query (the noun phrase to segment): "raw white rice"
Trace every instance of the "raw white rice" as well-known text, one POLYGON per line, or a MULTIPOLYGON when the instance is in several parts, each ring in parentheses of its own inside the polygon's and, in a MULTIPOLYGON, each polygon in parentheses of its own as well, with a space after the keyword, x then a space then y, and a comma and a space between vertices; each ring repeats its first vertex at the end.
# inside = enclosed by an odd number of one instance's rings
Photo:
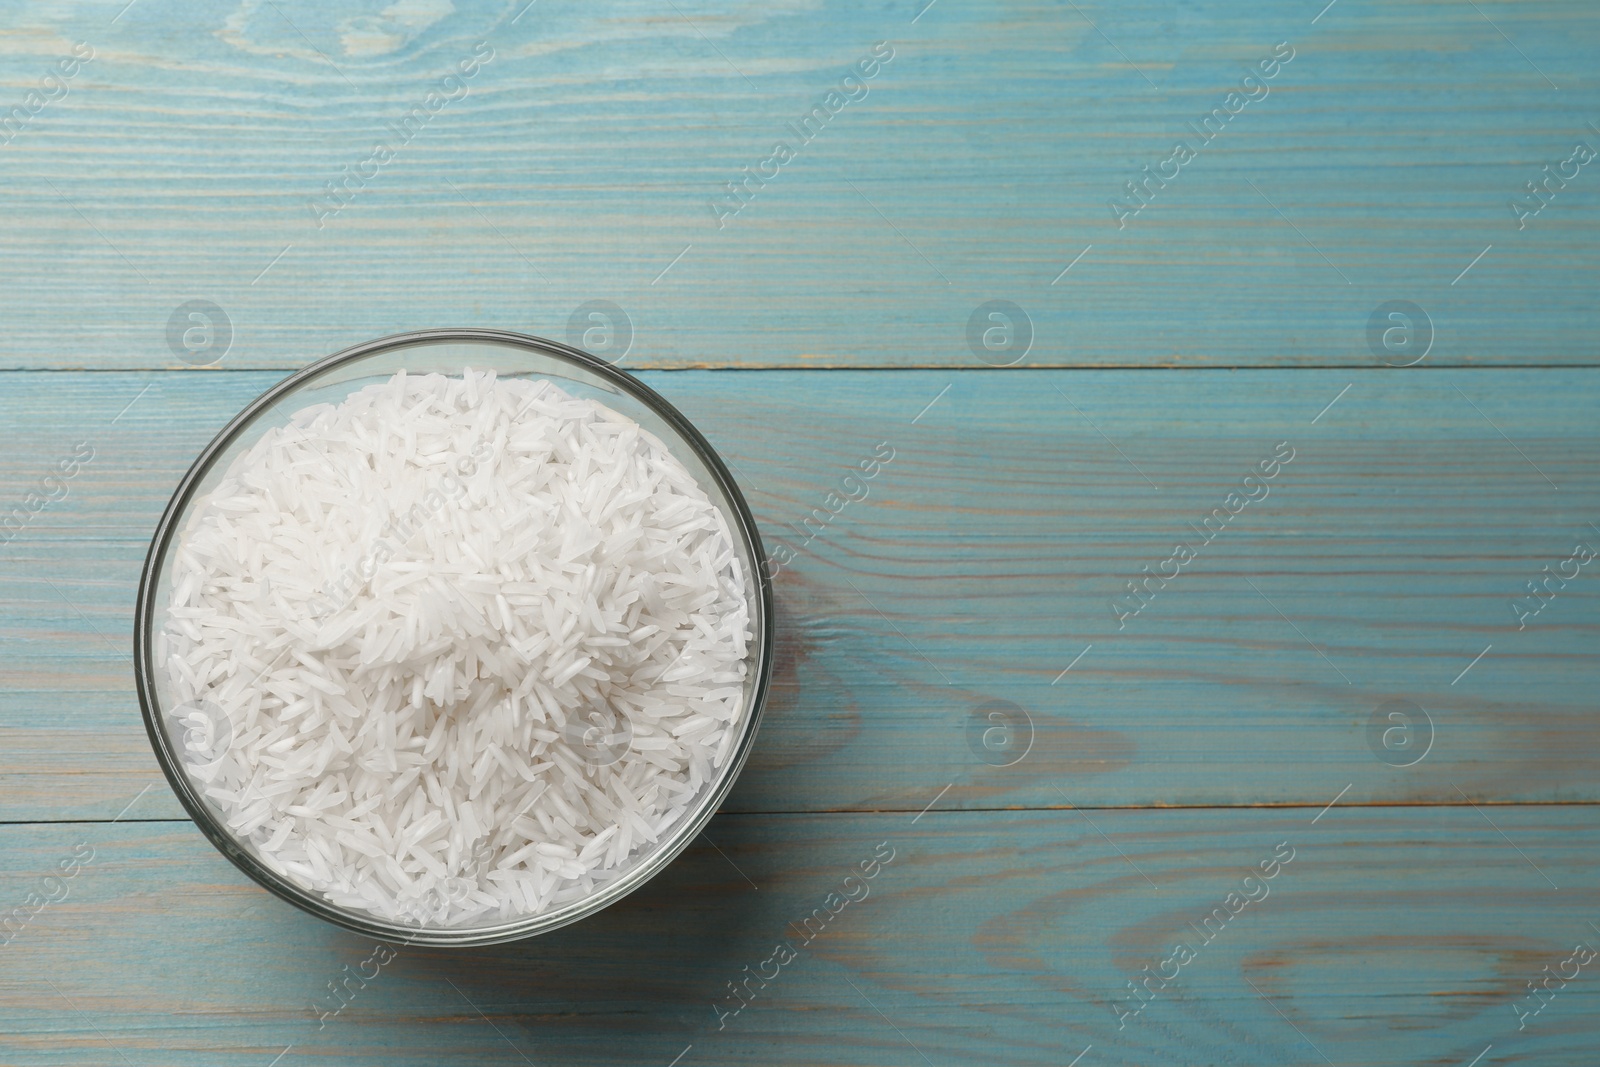
POLYGON ((467 372, 461 377, 396 375, 337 404, 306 407, 240 455, 194 511, 172 560, 170 609, 158 645, 188 771, 264 865, 330 902, 399 923, 455 928, 527 916, 585 897, 629 865, 678 821, 725 759, 742 720, 750 625, 746 580, 726 518, 660 441, 626 416, 545 382, 467 372))

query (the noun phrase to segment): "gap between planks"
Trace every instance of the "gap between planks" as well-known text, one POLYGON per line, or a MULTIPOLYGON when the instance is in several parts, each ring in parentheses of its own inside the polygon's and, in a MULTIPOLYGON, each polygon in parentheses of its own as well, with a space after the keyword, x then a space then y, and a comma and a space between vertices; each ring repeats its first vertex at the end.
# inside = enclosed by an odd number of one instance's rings
MULTIPOLYGON (((1313 802, 1273 802, 1244 804, 1148 805, 1058 805, 949 808, 920 812, 927 815, 969 815, 1064 811, 1127 811, 1180 813, 1194 811, 1296 811, 1319 810, 1327 806, 1313 802)), ((1454 801, 1340 802, 1337 808, 1379 810, 1429 808, 1541 808, 1600 807, 1600 800, 1528 801, 1483 799, 1471 802, 1454 801)), ((721 811, 717 815, 729 818, 802 817, 919 814, 919 810, 911 808, 840 808, 836 809, 798 810, 721 811)), ((0 827, 14 826, 99 825, 116 822, 122 824, 170 824, 193 823, 188 817, 118 819, 77 818, 73 819, 0 820, 0 827)))
MULTIPOLYGON (((729 373, 812 372, 849 373, 868 372, 1015 373, 1071 371, 1088 373, 1118 371, 1205 373, 1232 373, 1238 371, 1336 371, 1348 373, 1393 374, 1392 368, 1351 363, 1319 363, 1279 364, 1263 363, 1219 364, 1111 363, 1092 364, 1038 363, 1001 368, 982 365, 927 363, 877 364, 828 363, 724 364, 710 363, 676 363, 658 366, 642 364, 619 367, 631 373, 725 372, 729 373)), ((1433 363, 1406 368, 1410 373, 1425 374, 1470 370, 1569 370, 1600 369, 1600 359, 1581 362, 1512 363, 1508 362, 1433 363)), ((92 366, 66 367, 0 367, 0 374, 195 374, 196 368, 136 364, 116 367, 92 366)), ((210 375, 294 373, 318 361, 313 359, 304 362, 204 368, 203 373, 210 375)))

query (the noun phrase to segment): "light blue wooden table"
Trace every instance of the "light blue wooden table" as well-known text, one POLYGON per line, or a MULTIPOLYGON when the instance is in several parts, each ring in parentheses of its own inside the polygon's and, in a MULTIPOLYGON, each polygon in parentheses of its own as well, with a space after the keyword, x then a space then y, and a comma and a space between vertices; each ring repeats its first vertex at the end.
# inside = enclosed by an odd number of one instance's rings
POLYGON ((1 21, 0 522, 13 513, 0 560, 0 910, 0 1063, 24 1065, 580 1064, 1185 1065, 1585 1065, 1600 1056, 1600 943, 1599 631, 1600 351, 1595 336, 1600 196, 1600 8, 1585 0, 980 2, 538 3, 113 0, 5 7, 1 21), (186 821, 149 753, 130 678, 131 603, 150 532, 183 470, 229 417, 290 370, 361 339, 446 324, 514 329, 587 344, 637 372, 696 420, 733 466, 782 565, 778 679, 752 763, 708 835, 641 892, 582 924, 524 944, 459 953, 402 949, 335 1015, 329 984, 374 969, 374 944, 302 915, 245 880, 186 821), (797 932, 858 861, 891 852, 870 892, 809 940, 797 932), (737 1012, 730 992, 788 940, 798 955, 737 1012), (849 468, 892 452, 862 499, 834 503, 849 468))

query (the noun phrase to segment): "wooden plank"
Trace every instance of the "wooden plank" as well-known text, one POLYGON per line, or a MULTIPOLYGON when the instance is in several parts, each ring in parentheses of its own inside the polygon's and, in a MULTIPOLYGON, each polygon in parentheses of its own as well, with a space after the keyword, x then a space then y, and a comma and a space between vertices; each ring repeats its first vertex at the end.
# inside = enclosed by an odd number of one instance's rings
POLYGON ((1583 139, 1600 148, 1600 83, 1591 77, 1600 10, 1584 0, 1477 5, 1425 2, 1274 5, 1261 0, 1062 5, 1048 0, 878 6, 848 3, 618 4, 602 9, 463 0, 447 15, 354 19, 340 6, 292 3, 185 11, 180 21, 147 4, 115 16, 92 4, 28 11, 0 48, 9 109, 79 40, 96 56, 2 148, 9 211, 0 274, 0 367, 150 369, 183 365, 167 341, 169 318, 188 300, 214 301, 232 323, 227 366, 288 368, 372 336, 445 324, 507 327, 562 337, 580 305, 602 299, 627 310, 634 366, 978 366, 966 330, 982 303, 1008 299, 1030 317, 1034 366, 1374 366, 1367 320, 1387 300, 1420 304, 1436 331, 1431 363, 1593 364, 1597 352, 1588 324, 1600 227, 1593 167, 1552 182, 1548 205, 1520 227, 1509 201, 1583 139), (482 41, 495 55, 386 165, 368 164, 374 145, 482 41), (807 144, 786 132, 882 40, 895 57, 807 144), (1109 206, 1149 166, 1159 172, 1181 136, 1199 153, 1133 217, 1120 219, 1109 206), (785 138, 798 153, 731 219, 708 206, 785 138), (1295 55, 1245 106, 1227 97, 1282 41, 1295 55), (350 167, 374 172, 332 217, 309 205, 350 167), (1189 127, 1222 106, 1242 108, 1210 142, 1189 127))
MULTIPOLYGON (((779 574, 780 673, 754 757, 729 805, 735 811, 919 810, 944 786, 944 807, 1317 804, 1349 785, 1346 803, 1460 803, 1462 794, 1506 800, 1595 801, 1596 615, 1592 566, 1582 568, 1520 631, 1511 603, 1598 530, 1593 370, 1480 370, 1395 372, 860 372, 662 373, 649 378, 706 431, 744 480, 767 538, 798 553, 779 574), (1111 602, 1146 565, 1158 571, 1180 538, 1196 543, 1200 555, 1119 630, 1111 602), (1413 767, 1404 747, 1373 749, 1373 715, 1399 699, 1430 717, 1434 744, 1413 767), (1208 545, 1194 530, 1281 441, 1295 456, 1208 545), (887 441, 895 456, 826 526, 816 514, 849 471, 887 441), (1006 701, 1033 726, 1031 749, 989 714, 1006 701), (794 531, 808 515, 819 533, 807 544, 794 531)), ((128 653, 132 603, 146 539, 182 470, 215 430, 275 377, 266 373, 12 374, 0 378, 4 498, 14 500, 81 441, 97 450, 68 492, 1 552, 0 819, 112 818, 157 776, 132 695, 128 653)), ((163 784, 140 800, 128 817, 180 814, 163 784)))
POLYGON ((9 981, 0 984, 0 1058, 11 1064, 265 1064, 328 1063, 457 1064, 734 1063, 1059 1065, 1153 1067, 1202 1063, 1466 1064, 1492 1044, 1492 1064, 1590 1064, 1597 998, 1591 964, 1519 1031, 1516 1010, 1547 965, 1557 971, 1579 941, 1595 946, 1597 825, 1594 807, 1494 807, 1496 830, 1471 807, 1366 810, 1335 807, 1319 819, 1314 811, 1077 812, 720 816, 710 830, 724 857, 702 840, 643 891, 578 925, 519 945, 459 952, 400 948, 385 965, 372 944, 295 911, 241 878, 185 823, 0 826, 0 901, 20 903, 81 842, 94 856, 0 951, 9 981), (1128 982, 1160 967, 1182 940, 1195 954, 1137 1015, 1118 1019, 1128 982), (736 1015, 728 984, 764 971, 770 979, 736 1015), (327 984, 359 971, 338 1014, 327 984), (870 879, 845 879, 876 854, 894 857, 870 879), (792 945, 794 960, 764 967, 781 941, 792 945))

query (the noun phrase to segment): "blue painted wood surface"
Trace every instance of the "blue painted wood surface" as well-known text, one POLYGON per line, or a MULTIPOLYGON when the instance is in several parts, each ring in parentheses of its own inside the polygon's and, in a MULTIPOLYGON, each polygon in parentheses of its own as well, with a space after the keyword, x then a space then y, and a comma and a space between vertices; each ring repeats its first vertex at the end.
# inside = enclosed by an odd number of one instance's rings
MULTIPOLYGON (((1512 605, 1580 539, 1600 544, 1600 446, 1593 437, 1597 369, 1273 370, 650 373, 647 378, 697 422, 736 467, 770 545, 796 552, 777 575, 780 674, 753 767, 729 803, 738 811, 915 809, 953 780, 949 804, 970 807, 1077 803, 1091 805, 1313 803, 1353 781, 1349 802, 1460 802, 1456 787, 1497 800, 1594 801, 1595 594, 1585 570, 1521 629, 1512 605), (1401 771, 1375 759, 1366 734, 1373 711, 1400 698, 1429 713, 1439 742, 1425 761, 1401 771), (973 757, 965 732, 988 701, 1014 702, 1030 719, 1037 745, 1003 776, 973 757), (1199 527, 1281 441, 1295 451, 1260 500, 1202 545, 1199 527), (1122 620, 1111 605, 1147 566, 1156 571, 1182 539, 1201 554, 1136 615, 1122 620), (885 441, 894 453, 859 501, 817 517, 842 475, 885 441)), ((0 755, 11 818, 111 818, 155 773, 127 670, 133 596, 149 533, 183 469, 224 422, 277 377, 275 374, 11 374, 0 405, 12 498, 81 441, 97 451, 61 500, 0 550, 12 684, 3 700, 13 738, 0 755)), ((132 814, 178 816, 176 802, 162 789, 132 814)))
POLYGON ((80 40, 96 55, 0 152, 11 201, 0 281, 8 312, 0 359, 9 367, 181 367, 166 344, 168 314, 188 299, 214 300, 235 328, 232 365, 283 368, 382 333, 451 323, 559 332, 585 301, 612 300, 632 318, 637 366, 972 366, 965 328, 980 302, 1010 299, 1032 318, 1035 365, 1371 365, 1365 325, 1379 303, 1402 298, 1425 308, 1438 334, 1432 363, 1588 363, 1597 351, 1584 317, 1592 305, 1600 176, 1585 166, 1521 230, 1510 204, 1583 139, 1600 148, 1593 56, 1600 11, 1585 0, 1474 4, 1342 0, 1313 24, 1322 2, 937 3, 912 24, 924 3, 567 4, 469 3, 417 3, 412 18, 300 0, 195 7, 172 0, 140 0, 115 22, 102 6, 13 7, 4 68, 12 107, 80 40), (708 206, 773 148, 881 40, 895 57, 730 220, 708 206), (382 167, 363 166, 377 143, 482 42, 495 56, 382 167), (1208 143, 1192 132, 1282 41, 1295 55, 1208 143), (1197 142, 1197 157, 1120 227, 1109 203, 1162 167, 1180 136, 1197 142), (335 216, 311 206, 349 167, 362 171, 335 216))
POLYGON ((0 548, 0 910, 18 908, 0 946, 0 1062, 26 1064, 568 1063, 1067 1064, 1594 1064, 1597 962, 1538 998, 1529 989, 1599 935, 1593 567, 1527 592, 1600 536, 1595 305, 1600 161, 1576 164, 1575 143, 1600 148, 1599 9, 1586 2, 1008 3, 360 3, 115 1, 96 6, 7 6, 0 31, 0 166, 7 209, 0 277, 0 509, 25 499, 62 457, 93 450, 65 493, 0 548), (646 889, 599 916, 535 942, 463 954, 406 950, 336 1016, 322 999, 374 946, 286 908, 242 878, 190 827, 153 766, 133 696, 128 657, 133 593, 149 534, 179 475, 217 428, 281 374, 349 343, 440 324, 499 326, 602 346, 680 405, 732 463, 770 543, 794 552, 779 576, 779 676, 755 756, 711 832, 646 889), (728 993, 882 841, 896 860, 736 1016, 728 993), (865 499, 818 519, 841 474, 883 441, 895 451, 865 499), (1265 899, 1229 913, 1228 894, 1283 842, 1296 851, 1265 899), (1256 503, 1225 503, 1279 447, 1294 450, 1256 503), (809 140, 789 130, 835 87, 834 113, 809 140), (1168 567, 1179 542, 1198 550, 1174 578, 1126 587, 1168 567), (58 901, 43 877, 86 854, 58 901), (1192 939, 1195 959, 1132 991, 1192 939), (727 199, 748 166, 770 175, 727 199), (771 175, 774 141, 797 150, 771 175))
POLYGON ((717 817, 704 840, 639 893, 585 922, 524 944, 464 952, 405 949, 330 1019, 328 985, 372 956, 373 943, 307 918, 247 883, 186 823, 8 825, 0 830, 9 870, 0 886, 17 898, 81 842, 94 850, 62 902, 42 910, 4 949, 8 980, 0 989, 8 1063, 76 1063, 268 1064, 279 1053, 311 1063, 667 1063, 692 1045, 682 1062, 936 1063, 1064 1064, 1093 1044, 1084 1064, 1320 1063, 1315 1047, 1336 1064, 1465 1063, 1490 1043, 1498 1063, 1582 1063, 1593 1054, 1594 983, 1575 980, 1518 1031, 1526 983, 1559 966, 1579 940, 1593 944, 1595 824, 1580 808, 1529 805, 1491 809, 1508 845, 1471 806, 1277 810, 950 812, 717 817), (813 917, 846 874, 886 843, 890 855, 863 898, 824 923, 813 917), (1131 1019, 1128 983, 1156 970, 1181 940, 1197 955, 1131 1019), (741 1008, 727 986, 760 971, 781 941, 799 955, 741 1008), (1253 871, 1256 903, 1202 926, 1253 871), (1293 855, 1263 882, 1258 864, 1293 855))

